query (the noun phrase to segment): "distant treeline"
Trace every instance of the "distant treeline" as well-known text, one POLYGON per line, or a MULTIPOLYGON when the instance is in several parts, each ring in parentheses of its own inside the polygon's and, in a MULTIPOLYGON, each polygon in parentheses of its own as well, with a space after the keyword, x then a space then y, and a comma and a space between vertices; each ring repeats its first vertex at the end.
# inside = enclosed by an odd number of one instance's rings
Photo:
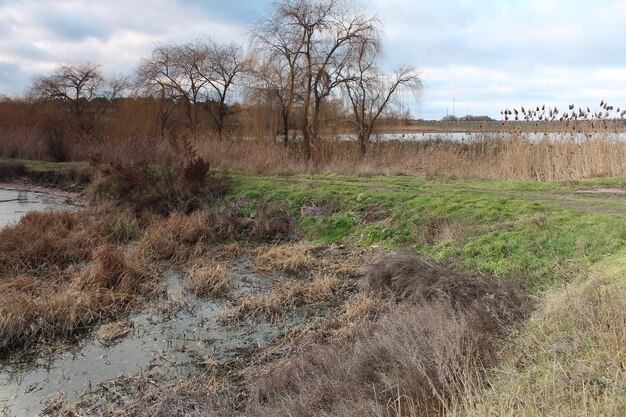
POLYGON ((392 123, 409 120, 410 116, 396 100, 400 91, 419 93, 421 86, 419 74, 413 67, 400 67, 389 72, 383 71, 381 62, 380 21, 363 13, 361 8, 346 0, 280 0, 252 26, 246 43, 219 43, 209 39, 199 39, 185 43, 157 45, 149 56, 143 58, 134 73, 124 76, 106 77, 97 63, 75 63, 60 65, 52 73, 36 76, 24 98, 6 98, 0 101, 0 134, 3 155, 24 155, 23 144, 30 141, 34 148, 40 148, 51 159, 71 158, 71 147, 85 147, 88 143, 127 140, 131 141, 160 140, 184 137, 194 141, 210 135, 224 140, 234 137, 280 137, 285 146, 297 139, 305 156, 311 158, 316 149, 316 141, 328 134, 353 132, 358 139, 360 151, 365 154, 371 137, 381 121, 392 123))

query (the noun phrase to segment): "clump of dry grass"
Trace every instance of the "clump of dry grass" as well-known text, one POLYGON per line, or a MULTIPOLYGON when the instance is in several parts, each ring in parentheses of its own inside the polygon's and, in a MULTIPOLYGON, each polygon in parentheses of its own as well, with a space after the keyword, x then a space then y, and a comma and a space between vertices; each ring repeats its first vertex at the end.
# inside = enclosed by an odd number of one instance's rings
POLYGON ((348 318, 359 319, 371 318, 376 316, 383 310, 384 302, 381 298, 369 295, 363 295, 363 296, 352 298, 346 301, 344 305, 345 314, 348 318))
MULTIPOLYGON (((471 283, 481 279, 471 274, 463 276, 453 271, 444 272, 444 267, 436 264, 424 265, 420 259, 405 253, 388 257, 385 271, 381 271, 382 263, 377 261, 370 267, 372 271, 364 279, 370 289, 388 287, 388 292, 406 300, 395 306, 376 323, 373 331, 365 327, 351 344, 346 344, 344 339, 314 348, 307 353, 270 365, 263 371, 249 376, 252 394, 249 412, 253 415, 346 416, 375 415, 395 416, 408 415, 440 415, 449 407, 451 400, 465 395, 485 378, 486 370, 495 365, 500 341, 515 320, 521 319, 523 315, 518 306, 509 301, 524 296, 503 289, 501 284, 494 281, 471 283), (502 294, 507 302, 491 303, 493 294, 502 294), (448 284, 457 286, 444 291, 448 284)), ((346 305, 346 314, 364 316, 376 313, 376 298, 351 302, 346 305)))
POLYGON ((419 303, 423 303, 443 297, 449 299, 455 308, 477 308, 484 309, 486 315, 492 315, 498 312, 505 312, 513 316, 498 316, 498 321, 502 321, 505 325, 516 319, 528 309, 528 300, 519 286, 512 282, 506 282, 500 283, 489 277, 474 273, 460 272, 409 251, 381 255, 372 262, 361 284, 365 291, 375 293, 390 293, 399 300, 408 300, 419 303))
POLYGON ((331 302, 340 296, 342 292, 350 289, 350 285, 342 281, 334 275, 319 273, 311 280, 303 282, 287 282, 276 286, 267 293, 260 296, 245 296, 235 309, 222 317, 222 321, 238 321, 263 316, 270 322, 276 322, 287 312, 298 306, 309 305, 307 306, 331 302))
POLYGON ((270 366, 249 380, 252 392, 250 414, 261 416, 285 415, 316 416, 407 415, 409 406, 417 409, 416 415, 436 415, 442 411, 444 403, 451 397, 465 394, 465 386, 482 377, 481 370, 493 365, 495 358, 494 347, 486 343, 472 323, 474 317, 454 310, 444 299, 424 306, 400 305, 379 321, 374 332, 362 334, 353 345, 332 344, 318 347, 307 353, 270 366), (402 404, 395 403, 399 397, 402 404))
POLYGON ((201 263, 194 265, 186 271, 185 277, 187 278, 191 292, 199 296, 213 295, 214 296, 223 296, 227 294, 230 288, 230 284, 231 278, 229 273, 222 265, 209 263, 210 264, 201 263))
POLYGON ((115 209, 107 205, 77 213, 61 212, 27 213, 18 224, 0 230, 0 349, 3 351, 11 347, 25 347, 59 338, 69 337, 99 321, 126 313, 132 308, 133 302, 155 292, 154 280, 136 258, 126 254, 122 247, 139 236, 140 228, 134 216, 127 211, 115 209))
POLYGON ((135 217, 126 211, 113 209, 109 206, 103 206, 92 210, 75 213, 62 211, 54 212, 28 212, 17 225, 0 229, 0 270, 6 273, 17 273, 24 271, 41 276, 52 272, 56 269, 63 269, 69 265, 89 261, 92 251, 105 244, 121 244, 137 237, 139 230, 135 217))
POLYGON ((104 245, 94 250, 92 254, 92 262, 80 271, 71 281, 71 288, 84 292, 103 290, 111 290, 118 293, 127 294, 146 292, 150 287, 143 288, 150 280, 150 276, 140 269, 136 263, 124 254, 123 250, 118 247, 108 245, 104 245))
POLYGON ((257 250, 256 263, 256 267, 260 270, 266 272, 278 271, 295 274, 310 268, 318 261, 312 254, 318 247, 318 246, 305 241, 290 244, 275 245, 262 247, 257 250))
POLYGON ((154 221, 147 226, 144 234, 139 240, 134 252, 141 258, 157 261, 173 261, 181 263, 198 256, 204 255, 207 249, 206 244, 214 239, 214 232, 210 225, 211 213, 207 210, 200 210, 187 215, 177 212, 171 213, 167 218, 154 221))

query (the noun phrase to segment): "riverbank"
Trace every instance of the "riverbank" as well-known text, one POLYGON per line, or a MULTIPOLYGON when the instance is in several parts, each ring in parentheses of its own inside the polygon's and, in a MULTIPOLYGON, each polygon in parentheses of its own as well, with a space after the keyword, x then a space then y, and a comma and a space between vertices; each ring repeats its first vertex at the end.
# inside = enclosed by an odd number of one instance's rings
MULTIPOLYGON (((181 281, 189 304, 161 309, 156 321, 166 323, 197 303, 218 303, 219 329, 278 325, 281 330, 265 342, 253 341, 240 346, 233 357, 218 357, 210 350, 217 345, 212 340, 184 339, 175 349, 197 352, 193 377, 181 379, 140 375, 119 376, 90 389, 79 401, 58 398, 47 405, 50 414, 114 412, 130 415, 354 415, 489 414, 498 398, 525 385, 526 375, 544 375, 541 391, 522 391, 514 402, 497 404, 503 416, 525 403, 529 414, 558 412, 568 401, 576 409, 613 415, 623 404, 620 361, 624 356, 621 277, 618 267, 626 241, 626 182, 622 177, 563 182, 544 182, 320 174, 271 175, 230 171, 231 191, 189 214, 175 212, 163 218, 104 203, 77 214, 36 215, 2 233, 2 251, 2 326, 8 326, 7 317, 23 317, 24 328, 14 326, 12 356, 28 337, 28 323, 45 323, 28 349, 42 352, 51 340, 91 340, 103 324, 134 322, 127 335, 147 325, 133 316, 169 300, 166 271, 174 265, 181 271, 181 281), (594 345, 595 359, 586 372, 573 372, 590 352, 576 342, 595 335, 600 326, 613 328, 610 346, 594 345), (593 317, 585 306, 599 287, 608 309, 593 317), (554 359, 571 370, 568 381, 541 364, 554 359), (578 383, 595 390, 607 401, 575 394, 578 383), (557 342, 565 357, 549 350, 557 342), (9 316, 6 307, 11 299, 16 310, 9 316), (24 285, 26 277, 41 288, 24 285), (557 308, 566 296, 568 309, 557 308), (569 313, 577 326, 572 334, 569 313)), ((110 347, 124 346, 126 336, 119 336, 110 347)), ((168 354, 155 362, 159 368, 166 366, 168 354)))

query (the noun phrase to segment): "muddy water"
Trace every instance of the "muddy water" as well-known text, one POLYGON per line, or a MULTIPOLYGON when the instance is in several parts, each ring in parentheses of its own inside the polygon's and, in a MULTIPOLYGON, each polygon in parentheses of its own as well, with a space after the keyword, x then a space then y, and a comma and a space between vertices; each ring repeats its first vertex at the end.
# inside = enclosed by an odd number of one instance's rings
POLYGON ((18 221, 23 215, 29 211, 40 211, 58 209, 71 209, 76 208, 65 198, 44 193, 13 189, 6 189, 0 188, 0 228, 18 221))
MULTIPOLYGON (((180 273, 171 270, 166 274, 167 296, 144 311, 128 319, 129 333, 115 341, 107 342, 97 337, 97 328, 92 336, 81 341, 80 346, 68 347, 61 353, 47 360, 42 359, 27 364, 12 362, 0 363, 0 416, 31 416, 43 411, 46 401, 58 398, 60 391, 69 401, 76 401, 85 390, 95 389, 99 383, 125 375, 141 374, 155 381, 163 381, 177 377, 184 378, 233 358, 244 348, 264 346, 274 337, 284 331, 279 325, 257 323, 253 326, 220 324, 217 319, 229 306, 227 302, 213 299, 199 299, 186 291, 180 273)), ((249 266, 244 263, 240 268, 238 291, 247 291, 257 284, 249 266)))

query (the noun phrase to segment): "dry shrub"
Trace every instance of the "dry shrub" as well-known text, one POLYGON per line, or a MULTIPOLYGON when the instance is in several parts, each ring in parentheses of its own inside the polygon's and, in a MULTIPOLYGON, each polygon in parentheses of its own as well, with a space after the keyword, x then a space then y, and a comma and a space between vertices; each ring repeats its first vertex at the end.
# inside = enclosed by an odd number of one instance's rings
MULTIPOLYGON (((337 343, 320 346, 303 355, 268 366, 264 371, 249 378, 252 392, 249 414, 261 416, 286 415, 310 416, 413 415, 439 415, 447 409, 451 400, 464 396, 484 379, 488 369, 496 365, 500 342, 515 321, 524 317, 518 303, 524 296, 493 281, 484 281, 473 275, 462 275, 435 264, 424 265, 421 259, 405 254, 389 257, 388 262, 376 262, 364 281, 371 290, 383 289, 405 299, 377 322, 374 331, 363 330, 354 344, 337 343), (387 264, 385 271, 380 271, 387 264)), ((367 301, 363 309, 357 308, 358 314, 365 314, 375 306, 367 301)))
POLYGON ((137 214, 147 210, 164 216, 174 211, 192 212, 202 206, 204 201, 225 195, 230 189, 230 179, 226 176, 217 176, 209 175, 209 165, 202 157, 195 157, 186 162, 166 160, 158 164, 151 164, 145 161, 126 164, 113 163, 100 169, 87 190, 94 200, 114 201, 120 204, 125 204, 132 207, 137 214))
POLYGON ((257 250, 256 264, 257 268, 262 271, 267 272, 279 271, 294 274, 310 268, 315 264, 316 260, 311 253, 319 247, 308 242, 299 242, 291 244, 275 245, 267 247, 262 247, 257 250))
POLYGON ((186 273, 186 277, 188 281, 191 292, 199 296, 213 295, 214 296, 223 296, 227 294, 230 288, 230 284, 231 278, 227 270, 222 266, 218 264, 195 264, 186 273))

